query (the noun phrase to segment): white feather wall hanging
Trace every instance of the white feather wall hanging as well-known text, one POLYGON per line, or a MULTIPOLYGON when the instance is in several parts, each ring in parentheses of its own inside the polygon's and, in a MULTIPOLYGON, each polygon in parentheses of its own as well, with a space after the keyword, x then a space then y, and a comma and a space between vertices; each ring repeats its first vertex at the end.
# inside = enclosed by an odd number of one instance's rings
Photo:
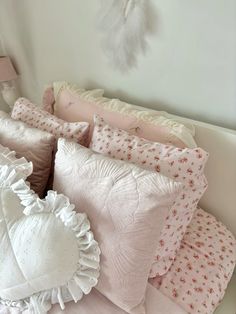
POLYGON ((102 46, 112 66, 121 71, 126 72, 137 65, 137 58, 139 54, 144 54, 147 47, 147 35, 152 31, 150 21, 152 21, 153 11, 149 0, 101 0, 101 7, 99 19, 99 28, 103 33, 103 37, 102 46))

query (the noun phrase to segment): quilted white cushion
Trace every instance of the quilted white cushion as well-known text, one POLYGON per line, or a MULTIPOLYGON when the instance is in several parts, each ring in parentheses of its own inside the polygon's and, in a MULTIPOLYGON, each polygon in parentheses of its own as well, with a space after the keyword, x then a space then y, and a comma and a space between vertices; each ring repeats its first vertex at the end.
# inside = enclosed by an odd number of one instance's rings
POLYGON ((136 314, 145 313, 144 302, 148 276, 164 222, 176 198, 182 189, 182 184, 174 181, 155 172, 145 170, 136 166, 119 160, 111 159, 95 153, 88 149, 83 147, 76 143, 70 142, 64 139, 59 139, 55 162, 54 183, 54 189, 69 196, 79 211, 83 210, 87 213, 102 252, 101 259, 101 275, 96 289, 115 304, 129 313, 136 314))
POLYGON ((25 182, 26 175, 22 172, 16 171, 14 165, 0 166, 0 266, 0 302, 8 306, 17 307, 22 311, 29 309, 30 313, 41 314, 46 313, 51 308, 51 304, 59 303, 64 310, 64 302, 73 300, 76 302, 82 298, 83 294, 88 294, 97 283, 99 271, 100 250, 90 230, 90 224, 85 214, 76 213, 68 198, 53 191, 49 191, 45 199, 41 201, 25 182))

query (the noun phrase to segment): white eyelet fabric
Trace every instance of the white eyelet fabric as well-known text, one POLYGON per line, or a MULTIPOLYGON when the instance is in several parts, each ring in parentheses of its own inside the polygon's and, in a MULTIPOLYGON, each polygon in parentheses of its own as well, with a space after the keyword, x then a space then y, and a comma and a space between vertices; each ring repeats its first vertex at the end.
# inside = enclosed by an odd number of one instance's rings
POLYGON ((19 308, 22 313, 26 309, 33 314, 43 314, 48 312, 53 304, 59 303, 62 309, 66 308, 64 303, 72 300, 76 302, 82 298, 84 294, 88 294, 97 283, 99 275, 100 251, 98 244, 94 239, 86 214, 78 213, 74 211, 75 206, 70 203, 68 198, 53 191, 49 191, 45 199, 41 200, 29 187, 25 181, 26 175, 22 172, 17 172, 13 165, 0 166, 0 285, 0 303, 10 307, 19 308))

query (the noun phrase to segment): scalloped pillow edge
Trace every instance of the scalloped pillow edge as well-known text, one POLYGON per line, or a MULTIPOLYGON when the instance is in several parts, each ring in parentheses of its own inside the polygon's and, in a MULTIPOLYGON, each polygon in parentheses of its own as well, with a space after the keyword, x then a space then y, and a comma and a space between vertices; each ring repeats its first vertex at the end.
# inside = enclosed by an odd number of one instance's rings
POLYGON ((103 96, 104 92, 104 90, 102 89, 93 89, 89 90, 82 88, 81 88, 76 84, 70 83, 66 81, 57 81, 52 83, 54 93, 55 103, 56 105, 56 100, 59 93, 63 90, 69 90, 70 92, 78 94, 80 96, 86 98, 84 99, 88 99, 91 97, 98 98, 103 96))

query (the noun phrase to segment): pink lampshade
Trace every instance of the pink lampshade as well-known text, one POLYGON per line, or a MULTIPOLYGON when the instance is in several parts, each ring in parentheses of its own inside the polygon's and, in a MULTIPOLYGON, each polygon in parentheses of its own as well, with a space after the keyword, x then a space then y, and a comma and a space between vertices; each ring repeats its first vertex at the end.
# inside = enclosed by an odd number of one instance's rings
POLYGON ((15 70, 9 57, 7 56, 1 56, 0 59, 0 82, 4 82, 13 80, 17 78, 17 74, 15 70))

